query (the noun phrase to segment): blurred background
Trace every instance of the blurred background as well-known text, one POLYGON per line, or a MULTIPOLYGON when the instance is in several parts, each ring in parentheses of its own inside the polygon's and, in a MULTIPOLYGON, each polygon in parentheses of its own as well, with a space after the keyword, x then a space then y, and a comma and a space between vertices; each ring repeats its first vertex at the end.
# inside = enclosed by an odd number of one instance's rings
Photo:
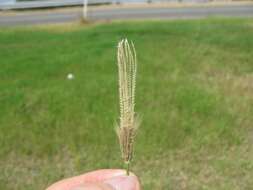
POLYGON ((80 174, 92 170, 104 168, 123 168, 116 132, 114 128, 119 116, 117 67, 116 62, 116 47, 119 40, 126 37, 135 43, 138 61, 136 112, 142 116, 142 121, 137 138, 132 170, 140 177, 144 190, 226 190, 250 190, 253 186, 253 70, 253 5, 251 1, 195 1, 136 3, 114 1, 106 4, 91 5, 92 1, 88 1, 87 14, 84 14, 83 2, 65 0, 39 1, 10 3, 5 0, 1 0, 0 23, 0 177, 0 189, 9 190, 42 190, 55 181, 80 174), (60 5, 54 2, 66 3, 60 5))

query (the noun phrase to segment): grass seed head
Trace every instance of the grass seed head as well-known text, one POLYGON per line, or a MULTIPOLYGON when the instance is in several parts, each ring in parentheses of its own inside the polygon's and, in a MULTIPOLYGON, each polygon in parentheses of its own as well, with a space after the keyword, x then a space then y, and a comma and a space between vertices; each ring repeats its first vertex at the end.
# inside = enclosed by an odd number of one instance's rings
POLYGON ((129 43, 127 39, 123 39, 118 43, 117 62, 118 60, 119 90, 120 112, 120 120, 118 125, 116 129, 121 149, 122 157, 125 163, 129 166, 133 156, 133 146, 137 130, 139 125, 139 121, 136 117, 135 110, 134 111, 135 103, 135 94, 136 80, 137 66, 136 53, 135 48, 133 42, 129 43))

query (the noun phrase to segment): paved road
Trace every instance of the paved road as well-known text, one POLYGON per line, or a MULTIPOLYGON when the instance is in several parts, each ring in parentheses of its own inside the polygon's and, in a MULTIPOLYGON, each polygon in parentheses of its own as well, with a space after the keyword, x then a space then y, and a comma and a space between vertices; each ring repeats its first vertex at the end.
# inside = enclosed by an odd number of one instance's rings
MULTIPOLYGON (((0 0, 0 10, 8 10, 17 9, 22 10, 22 9, 41 8, 54 8, 66 6, 74 6, 79 5, 79 6, 83 5, 83 0, 45 0, 27 1, 16 1, 15 3, 15 0, 0 0)), ((112 2, 116 0, 89 0, 86 2, 90 5, 101 4, 110 3, 114 3, 112 2)), ((134 0, 136 1, 138 0, 134 0)))
MULTIPOLYGON (((88 14, 91 20, 104 20, 127 19, 167 19, 190 18, 203 18, 212 16, 233 17, 253 17, 253 4, 249 5, 233 5, 206 7, 192 7, 170 8, 155 7, 153 8, 149 7, 141 8, 106 8, 102 9, 102 8, 90 10, 88 14)), ((74 21, 80 19, 81 15, 80 9, 75 9, 72 11, 61 11, 34 12, 24 13, 16 15, 5 15, 1 12, 0 19, 0 26, 7 26, 26 25, 37 24, 54 23, 69 22, 74 21)))

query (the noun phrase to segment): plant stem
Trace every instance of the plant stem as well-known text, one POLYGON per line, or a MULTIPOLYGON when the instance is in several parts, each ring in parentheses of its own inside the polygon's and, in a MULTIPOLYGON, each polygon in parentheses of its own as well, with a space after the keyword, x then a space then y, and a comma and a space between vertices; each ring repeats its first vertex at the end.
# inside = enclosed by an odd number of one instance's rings
POLYGON ((129 176, 130 174, 130 162, 126 162, 126 175, 129 176))

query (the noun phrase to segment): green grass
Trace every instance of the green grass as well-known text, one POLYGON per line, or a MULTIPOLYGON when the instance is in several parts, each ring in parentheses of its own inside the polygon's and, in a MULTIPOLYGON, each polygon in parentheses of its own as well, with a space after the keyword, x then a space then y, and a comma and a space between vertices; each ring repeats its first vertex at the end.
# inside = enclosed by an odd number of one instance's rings
POLYGON ((54 181, 98 168, 117 168, 122 167, 119 148, 113 126, 118 117, 118 102, 116 52, 117 42, 122 38, 127 37, 135 42, 139 62, 138 69, 136 110, 142 115, 143 120, 138 136, 135 148, 135 157, 132 170, 140 177, 145 190, 250 190, 253 186, 253 130, 252 126, 253 102, 253 22, 249 19, 209 19, 203 20, 156 22, 122 22, 92 25, 88 27, 66 25, 45 27, 4 29, 0 29, 0 172, 0 189, 11 190, 26 190, 43 189, 54 181), (66 80, 67 73, 72 73, 76 76, 73 81, 66 80))

